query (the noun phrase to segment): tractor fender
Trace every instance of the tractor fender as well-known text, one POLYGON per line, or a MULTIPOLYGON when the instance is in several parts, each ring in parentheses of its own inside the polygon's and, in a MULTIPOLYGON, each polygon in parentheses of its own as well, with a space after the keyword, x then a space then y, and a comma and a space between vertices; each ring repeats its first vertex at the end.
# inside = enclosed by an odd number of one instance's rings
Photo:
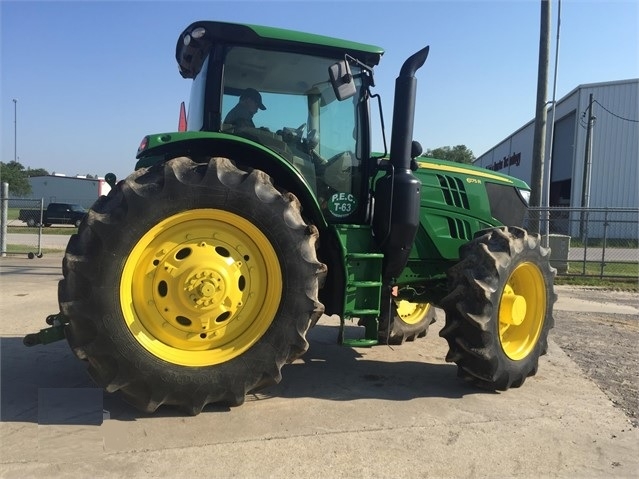
POLYGON ((294 194, 302 204, 303 214, 307 219, 318 227, 321 231, 326 229, 328 225, 311 186, 297 168, 280 155, 268 148, 248 139, 225 133, 211 132, 187 132, 166 133, 145 137, 146 148, 138 151, 136 169, 161 164, 173 158, 181 156, 187 156, 198 162, 206 162, 211 157, 225 157, 242 167, 262 170, 272 178, 277 187, 294 194))

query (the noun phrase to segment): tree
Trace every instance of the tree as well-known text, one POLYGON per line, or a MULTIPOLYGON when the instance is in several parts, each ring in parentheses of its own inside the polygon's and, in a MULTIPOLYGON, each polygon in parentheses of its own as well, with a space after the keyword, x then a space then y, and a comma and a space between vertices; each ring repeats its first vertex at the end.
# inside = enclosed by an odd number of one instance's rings
POLYGON ((31 186, 28 180, 28 177, 23 165, 16 161, 11 161, 7 163, 0 162, 0 181, 5 182, 9 184, 9 194, 16 196, 25 196, 31 193, 31 186))
POLYGON ((42 168, 31 169, 30 167, 27 167, 26 173, 27 177, 46 176, 50 175, 49 174, 49 173, 46 169, 42 168))
POLYGON ((425 156, 433 158, 451 161, 461 163, 471 164, 475 157, 473 153, 466 145, 458 145, 453 147, 447 146, 426 150, 425 156))

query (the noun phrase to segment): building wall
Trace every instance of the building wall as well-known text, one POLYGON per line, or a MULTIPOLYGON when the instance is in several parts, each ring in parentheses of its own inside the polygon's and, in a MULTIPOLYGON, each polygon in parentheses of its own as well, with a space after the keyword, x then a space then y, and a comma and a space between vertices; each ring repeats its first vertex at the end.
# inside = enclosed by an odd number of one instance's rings
MULTIPOLYGON (((549 110, 546 145, 546 159, 550 156, 550 134, 554 133, 554 150, 551 158, 551 205, 581 207, 584 191, 584 175, 587 113, 590 93, 594 94, 593 113, 596 118, 592 133, 592 148, 590 192, 588 200, 589 207, 639 207, 639 121, 639 79, 581 85, 557 102, 554 114, 555 130, 551 133, 552 110, 549 110)), ((474 164, 518 177, 531 184, 534 121, 530 121, 503 141, 477 159, 474 164)), ((547 194, 544 190, 542 198, 547 194)))
POLYGON ((477 166, 482 166, 486 168, 520 178, 530 184, 531 180, 532 168, 533 133, 534 127, 533 122, 529 122, 506 139, 473 162, 477 166))
POLYGON ((72 177, 50 175, 28 178, 32 188, 31 198, 43 198, 45 207, 50 203, 55 202, 70 203, 79 204, 87 208, 91 206, 97 199, 100 195, 107 194, 110 189, 109 185, 102 179, 92 179, 72 177))
MULTIPOLYGON (((585 87, 580 90, 579 104, 580 112, 587 110, 590 92, 596 102, 593 106, 593 113, 596 118, 593 129, 592 161, 590 199, 589 207, 639 207, 638 183, 639 145, 639 123, 622 120, 603 109, 601 105, 622 118, 639 120, 639 79, 633 82, 617 82, 613 84, 585 87)), ((586 129, 579 126, 573 177, 583 179, 586 138, 586 129)), ((583 190, 581 182, 576 182, 573 190, 575 199, 581 198, 583 190)), ((580 206, 580 202, 573 205, 580 206)))

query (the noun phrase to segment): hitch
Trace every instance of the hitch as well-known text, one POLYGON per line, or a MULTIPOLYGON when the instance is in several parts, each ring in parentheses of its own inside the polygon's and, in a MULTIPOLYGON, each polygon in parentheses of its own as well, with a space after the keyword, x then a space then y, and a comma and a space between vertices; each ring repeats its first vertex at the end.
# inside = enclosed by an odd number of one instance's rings
POLYGON ((60 340, 65 339, 64 328, 69 321, 62 313, 57 313, 59 314, 50 315, 45 319, 46 323, 50 325, 50 327, 42 329, 37 333, 27 334, 23 339, 23 345, 30 347, 39 344, 48 344, 60 340))

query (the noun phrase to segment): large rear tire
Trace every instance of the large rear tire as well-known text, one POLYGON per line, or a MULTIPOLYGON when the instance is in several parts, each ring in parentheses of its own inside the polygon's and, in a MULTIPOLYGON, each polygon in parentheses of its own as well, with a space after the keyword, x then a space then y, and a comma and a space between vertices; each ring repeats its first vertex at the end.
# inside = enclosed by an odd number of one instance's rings
POLYGON ((243 403, 246 393, 280 381, 282 366, 303 354, 308 346, 305 336, 310 324, 323 313, 323 305, 317 300, 318 284, 327 268, 316 259, 315 245, 319 231, 302 220, 299 202, 293 195, 279 192, 266 174, 256 169, 248 173, 237 168, 227 159, 213 158, 207 163, 197 163, 188 158, 176 158, 167 163, 135 172, 94 205, 68 245, 63 264, 64 279, 59 284, 59 306, 69 321, 65 336, 76 355, 89 362, 89 372, 96 383, 111 392, 120 391, 126 400, 141 410, 151 412, 163 404, 174 405, 191 414, 198 414, 207 403, 235 406, 243 403))
POLYGON ((472 241, 460 248, 460 262, 448 271, 449 293, 441 302, 446 314, 446 324, 439 334, 448 341, 449 350, 445 361, 457 363, 459 376, 483 388, 494 390, 504 390, 522 385, 527 377, 536 374, 539 357, 547 352, 547 336, 554 323, 552 312, 556 297, 553 286, 553 279, 556 272, 549 264, 549 250, 541 247, 539 235, 531 235, 519 227, 501 227, 480 232, 472 241))

